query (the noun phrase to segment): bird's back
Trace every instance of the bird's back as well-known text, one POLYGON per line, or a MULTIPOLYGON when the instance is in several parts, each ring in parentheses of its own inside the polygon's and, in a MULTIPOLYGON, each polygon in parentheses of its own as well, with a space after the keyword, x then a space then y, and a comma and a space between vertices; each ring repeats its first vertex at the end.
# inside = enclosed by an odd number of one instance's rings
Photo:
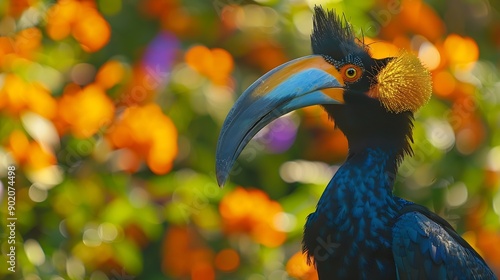
POLYGON ((414 204, 408 204, 400 210, 392 228, 392 250, 394 257, 398 279, 493 279, 497 278, 477 252, 443 219, 422 206, 414 204))

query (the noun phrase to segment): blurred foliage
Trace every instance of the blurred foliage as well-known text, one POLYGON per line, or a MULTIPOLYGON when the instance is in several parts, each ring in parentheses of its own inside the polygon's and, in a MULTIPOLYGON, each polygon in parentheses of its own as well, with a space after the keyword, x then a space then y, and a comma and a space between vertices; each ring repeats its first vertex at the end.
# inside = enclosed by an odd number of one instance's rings
POLYGON ((344 160, 347 150, 346 140, 319 108, 311 107, 286 116, 267 126, 243 152, 227 186, 221 190, 216 184, 214 173, 215 146, 223 119, 239 94, 263 73, 293 58, 310 54, 311 9, 316 3, 345 14, 376 58, 394 55, 402 48, 414 51, 433 73, 434 97, 416 116, 414 155, 402 164, 396 186, 396 194, 431 208, 454 224, 460 233, 481 253, 496 272, 500 274, 500 86, 500 7, 497 1, 477 0, 444 1, 398 0, 353 1, 229 0, 198 1, 194 0, 9 0, 0 2, 0 175, 2 179, 1 262, 5 265, 9 251, 7 222, 8 166, 16 166, 16 273, 1 269, 1 279, 254 279, 317 279, 299 251, 303 224, 338 165, 344 160))

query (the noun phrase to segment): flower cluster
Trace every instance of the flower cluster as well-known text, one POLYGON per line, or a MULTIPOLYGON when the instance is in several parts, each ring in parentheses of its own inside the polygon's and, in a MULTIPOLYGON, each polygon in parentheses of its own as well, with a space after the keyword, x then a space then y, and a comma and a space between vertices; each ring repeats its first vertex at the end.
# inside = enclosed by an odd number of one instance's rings
POLYGON ((163 114, 159 106, 155 104, 149 104, 144 106, 135 106, 127 108, 123 113, 120 119, 116 121, 110 129, 107 136, 112 146, 118 149, 128 149, 133 153, 122 160, 129 161, 128 168, 131 172, 137 170, 139 161, 145 159, 150 169, 157 174, 162 174, 168 172, 172 167, 172 162, 177 153, 177 131, 171 120, 163 114))
MULTIPOLYGON (((45 33, 37 26, 21 29, 10 36, 0 36, 0 68, 5 74, 1 75, 0 92, 0 110, 10 118, 17 119, 28 113, 33 113, 48 121, 55 130, 59 141, 70 135, 80 139, 85 139, 95 136, 106 135, 112 149, 128 149, 134 160, 130 161, 128 170, 137 171, 142 160, 146 160, 148 165, 155 173, 162 174, 170 170, 177 152, 177 131, 171 120, 155 105, 147 105, 151 100, 142 100, 142 108, 126 108, 138 102, 123 102, 123 97, 131 91, 123 79, 131 77, 132 81, 139 80, 140 89, 144 88, 145 70, 131 73, 123 62, 115 59, 107 60, 96 72, 93 65, 87 64, 68 65, 43 58, 48 50, 42 44, 42 40, 53 39, 55 44, 60 41, 61 61, 75 61, 79 51, 66 38, 71 35, 79 44, 75 45, 87 52, 98 52, 109 42, 111 27, 98 10, 96 1, 61 0, 46 9, 42 6, 35 8, 35 2, 25 5, 14 5, 10 12, 11 16, 19 16, 31 9, 39 13, 43 13, 41 25, 45 28, 45 33), (143 130, 140 122, 148 123, 152 129, 143 130), (132 139, 130 143, 124 144, 117 137, 132 139), (116 100, 111 97, 110 91, 115 92, 116 100), (131 120, 141 115, 139 122, 131 120), (125 106, 124 112, 116 110, 125 106), (114 131, 106 131, 111 126, 114 131), (70 80, 62 79, 66 75, 70 80)), ((11 132, 8 151, 15 162, 22 165, 42 167, 57 163, 55 155, 58 151, 53 149, 26 130, 20 128, 11 132), (23 138, 27 141, 10 141, 23 138)), ((158 86, 147 88, 151 91, 157 90, 158 86)))
POLYGON ((279 229, 277 219, 279 214, 283 212, 281 205, 277 202, 270 199, 266 193, 260 190, 254 189, 246 189, 239 187, 232 192, 226 195, 220 203, 219 208, 223 222, 224 232, 227 234, 247 234, 257 243, 270 247, 275 247, 283 244, 286 239, 286 233, 279 229))
POLYGON ((217 272, 231 272, 238 268, 240 264, 240 257, 238 252, 233 249, 223 249, 216 253, 204 243, 202 239, 190 227, 170 227, 165 235, 163 242, 163 253, 162 268, 166 274, 179 278, 187 276, 194 280, 215 280, 217 272))
POLYGON ((62 96, 58 101, 58 113, 56 123, 60 134, 63 135, 68 131, 81 138, 88 138, 95 134, 100 128, 110 124, 114 117, 114 112, 115 108, 112 100, 106 94, 103 88, 96 84, 92 84, 88 85, 83 88, 74 84, 68 84, 65 88, 62 96))
POLYGON ((18 164, 24 168, 29 171, 36 171, 50 166, 56 164, 56 159, 54 155, 51 150, 46 147, 42 147, 37 141, 29 140, 25 133, 19 130, 14 130, 9 136, 7 145, 7 149, 10 153, 12 157, 18 164))
POLYGON ((60 0, 57 4, 51 7, 47 14, 47 22, 46 31, 50 38, 54 40, 61 40, 67 37, 71 34, 80 44, 83 50, 89 52, 94 52, 99 50, 107 44, 111 35, 111 30, 108 23, 96 9, 96 3, 92 1, 60 0))
POLYGON ((51 119, 55 118, 57 105, 55 100, 51 95, 49 91, 45 86, 38 82, 27 82, 22 78, 14 74, 6 74, 4 77, 3 85, 0 89, 0 109, 13 116, 18 117, 27 112, 34 112, 47 119, 51 119))
POLYGON ((201 74, 207 77, 216 84, 227 84, 230 75, 233 68, 233 60, 231 55, 226 50, 218 48, 211 49, 211 50, 204 46, 194 46, 187 51, 185 55, 186 63, 201 74))

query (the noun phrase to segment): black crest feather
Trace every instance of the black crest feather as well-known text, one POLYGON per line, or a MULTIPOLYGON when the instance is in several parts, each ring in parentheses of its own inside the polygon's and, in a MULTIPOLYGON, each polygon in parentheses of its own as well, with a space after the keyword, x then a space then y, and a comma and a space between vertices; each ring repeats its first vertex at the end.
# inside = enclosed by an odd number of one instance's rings
POLYGON ((328 55, 334 59, 340 60, 349 54, 362 56, 367 54, 367 49, 365 45, 356 38, 352 31, 352 27, 351 26, 344 17, 337 16, 332 10, 326 11, 320 6, 315 6, 314 10, 313 31, 311 37, 311 41, 313 53, 316 54, 328 55))

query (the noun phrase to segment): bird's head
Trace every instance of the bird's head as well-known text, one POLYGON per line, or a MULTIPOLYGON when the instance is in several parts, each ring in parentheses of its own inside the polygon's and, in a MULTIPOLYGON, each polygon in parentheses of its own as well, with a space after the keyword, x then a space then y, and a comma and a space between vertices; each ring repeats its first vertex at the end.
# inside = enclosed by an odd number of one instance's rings
POLYGON ((410 145, 413 114, 429 100, 432 91, 430 74, 417 57, 410 52, 401 52, 399 56, 380 59, 372 58, 366 45, 355 37, 348 23, 333 13, 324 11, 321 7, 315 7, 313 30, 311 37, 313 55, 296 59, 275 68, 257 80, 240 96, 226 118, 218 142, 216 156, 216 172, 219 185, 223 185, 235 161, 245 146, 258 131, 273 120, 296 109, 313 105, 322 105, 348 139, 350 153, 371 146, 391 149, 400 156, 411 150, 410 145))

